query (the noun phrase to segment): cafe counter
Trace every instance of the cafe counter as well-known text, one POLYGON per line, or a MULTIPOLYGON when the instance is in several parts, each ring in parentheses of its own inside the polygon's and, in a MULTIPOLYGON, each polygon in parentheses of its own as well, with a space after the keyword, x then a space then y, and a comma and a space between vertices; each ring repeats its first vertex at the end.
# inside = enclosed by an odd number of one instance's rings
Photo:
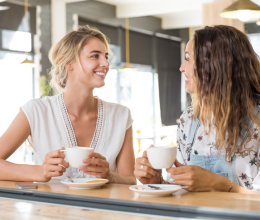
POLYGON ((151 215, 155 217, 189 218, 224 219, 260 219, 260 195, 248 195, 235 193, 215 192, 188 192, 183 189, 175 193, 171 196, 161 197, 141 196, 137 193, 129 190, 129 185, 115 184, 106 184, 99 189, 83 190, 70 189, 66 186, 61 184, 59 180, 53 180, 46 184, 38 184, 38 189, 22 190, 16 189, 15 182, 7 181, 0 181, 0 197, 11 199, 15 199, 16 202, 23 201, 30 203, 45 203, 43 205, 48 205, 55 204, 59 206, 65 206, 69 208, 93 209, 98 210, 121 213, 139 215, 151 215))

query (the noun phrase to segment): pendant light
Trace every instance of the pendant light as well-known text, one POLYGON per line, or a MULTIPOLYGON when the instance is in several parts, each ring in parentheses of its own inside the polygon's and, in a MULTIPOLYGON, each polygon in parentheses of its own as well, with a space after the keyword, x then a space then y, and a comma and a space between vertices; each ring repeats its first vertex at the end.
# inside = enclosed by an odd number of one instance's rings
MULTIPOLYGON (((28 0, 25 0, 24 5, 25 5, 24 8, 25 25, 25 31, 27 32, 29 30, 28 26, 29 28, 28 13, 28 0)), ((34 61, 28 59, 28 54, 26 51, 26 59, 20 63, 20 64, 24 66, 25 65, 32 67, 35 67, 35 65, 34 61)))
MULTIPOLYGON (((0 6, 0 11, 7 10, 11 7, 8 6, 0 6)), ((7 1, 5 0, 0 0, 0 3, 7 1)))
POLYGON ((135 71, 135 69, 130 63, 130 56, 129 41, 129 18, 126 18, 125 21, 125 31, 126 43, 125 41, 126 45, 126 65, 119 70, 121 72, 126 72, 135 71))
POLYGON ((8 6, 0 6, 0 11, 7 10, 11 7, 8 6))
POLYGON ((259 19, 256 23, 259 27, 260 25, 260 21, 259 19))
POLYGON ((233 19, 238 19, 244 22, 244 21, 248 21, 251 18, 259 18, 260 16, 260 6, 259 6, 251 1, 249 0, 239 0, 235 2, 228 7, 223 10, 220 15, 221 17, 233 19))

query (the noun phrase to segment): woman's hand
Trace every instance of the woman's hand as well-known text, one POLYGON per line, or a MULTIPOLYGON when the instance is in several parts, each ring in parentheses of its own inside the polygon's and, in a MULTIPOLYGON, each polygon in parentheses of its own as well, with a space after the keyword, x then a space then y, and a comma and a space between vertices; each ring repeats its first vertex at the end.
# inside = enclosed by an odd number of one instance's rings
POLYGON ((109 179, 109 181, 111 177, 109 168, 109 164, 104 156, 103 156, 98 153, 94 152, 90 152, 89 154, 88 152, 88 156, 92 158, 85 159, 84 158, 83 163, 89 164, 87 166, 81 167, 78 169, 81 170, 86 174, 95 176, 98 178, 102 178, 109 179))
POLYGON ((180 164, 176 159, 175 164, 176 167, 172 168, 168 168, 166 171, 171 174, 170 177, 174 180, 177 185, 187 186, 189 188, 184 188, 188 191, 223 191, 227 192, 229 189, 231 181, 226 178, 220 175, 216 174, 198 166, 194 165, 184 165, 180 164))
POLYGON ((137 179, 143 184, 160 184, 162 171, 161 169, 157 170, 152 167, 148 159, 147 155, 147 151, 144 151, 142 157, 137 158, 136 160, 134 174, 137 179))
POLYGON ((63 147, 55 151, 53 151, 47 154, 46 155, 42 166, 39 167, 39 169, 37 181, 42 182, 48 182, 53 177, 62 176, 63 174, 69 166, 69 164, 68 162, 64 160, 65 156, 65 154, 59 150, 64 150, 65 148, 63 147))

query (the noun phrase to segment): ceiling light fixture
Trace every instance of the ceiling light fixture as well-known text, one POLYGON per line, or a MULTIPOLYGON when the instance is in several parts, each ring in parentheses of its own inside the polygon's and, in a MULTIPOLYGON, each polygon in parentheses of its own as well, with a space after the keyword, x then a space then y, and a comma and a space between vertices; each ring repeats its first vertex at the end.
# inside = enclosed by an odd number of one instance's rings
POLYGON ((0 6, 0 11, 8 10, 10 7, 8 6, 0 6))
POLYGON ((126 43, 125 41, 126 45, 126 65, 118 70, 121 72, 128 72, 137 70, 130 64, 130 56, 129 41, 129 18, 126 18, 125 21, 125 31, 126 43))
MULTIPOLYGON (((25 31, 27 32, 29 30, 28 26, 29 28, 28 13, 28 0, 25 0, 24 4, 25 4, 24 8, 25 24, 25 31)), ((32 67, 35 67, 35 65, 34 61, 28 59, 28 54, 26 51, 26 59, 20 63, 20 64, 24 66, 25 65, 32 67)))
MULTIPOLYGON (((8 6, 0 6, 0 11, 7 10, 11 7, 8 6)), ((7 1, 5 0, 0 0, 0 3, 7 1)))
POLYGON ((223 10, 220 15, 221 17, 233 19, 238 19, 244 22, 249 20, 251 18, 259 18, 260 16, 260 6, 259 6, 251 1, 249 0, 239 0, 235 2, 228 7, 223 10))

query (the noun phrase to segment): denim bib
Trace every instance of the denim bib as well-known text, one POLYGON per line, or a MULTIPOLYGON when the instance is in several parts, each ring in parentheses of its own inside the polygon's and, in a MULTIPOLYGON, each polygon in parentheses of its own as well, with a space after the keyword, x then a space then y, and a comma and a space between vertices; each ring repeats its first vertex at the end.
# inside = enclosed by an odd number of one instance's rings
MULTIPOLYGON (((199 119, 196 119, 192 121, 191 127, 188 139, 188 142, 186 150, 188 156, 187 161, 187 165, 196 165, 208 170, 212 172, 223 176, 233 181, 234 183, 239 184, 236 176, 235 163, 236 157, 237 156, 233 155, 230 163, 226 161, 225 156, 226 155, 199 155, 191 154, 192 147, 194 143, 196 134, 198 129, 200 125, 200 123, 199 119)), ((241 133, 244 140, 248 137, 248 133, 245 128, 242 128, 242 129, 241 133)), ((249 118, 247 119, 249 127, 250 127, 254 124, 253 123, 249 118)), ((256 111, 256 115, 258 115, 260 111, 260 106, 257 106, 256 111)), ((239 138, 237 146, 239 146, 241 142, 241 139, 239 138)))

